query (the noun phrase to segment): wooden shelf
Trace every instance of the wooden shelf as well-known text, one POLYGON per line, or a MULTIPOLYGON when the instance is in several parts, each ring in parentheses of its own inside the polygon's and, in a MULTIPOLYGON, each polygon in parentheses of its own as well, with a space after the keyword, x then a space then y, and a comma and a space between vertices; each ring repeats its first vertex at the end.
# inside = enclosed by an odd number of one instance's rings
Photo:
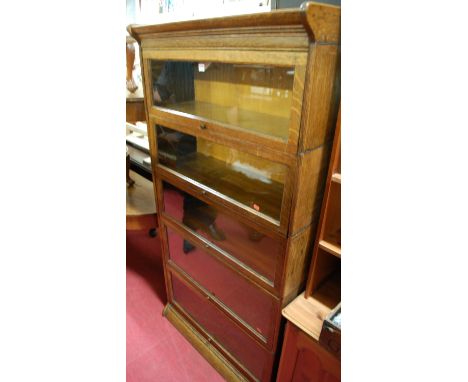
POLYGON ((318 286, 312 293, 311 297, 328 307, 330 310, 335 308, 341 301, 341 267, 339 267, 318 286))
POLYGON ((283 316, 313 338, 318 341, 324 320, 331 311, 331 309, 320 301, 313 297, 305 298, 303 293, 294 300, 282 310, 283 316))
POLYGON ((253 209, 254 204, 259 207, 259 212, 279 221, 281 209, 284 185, 273 180, 268 184, 257 179, 251 178, 240 172, 235 170, 230 164, 212 157, 196 152, 190 158, 174 163, 166 163, 160 159, 161 163, 179 173, 245 205, 253 209))
POLYGON ((289 118, 286 118, 239 108, 227 107, 211 103, 196 101, 197 100, 172 104, 165 107, 166 109, 188 114, 192 117, 196 116, 224 124, 234 126, 270 137, 279 138, 286 141, 288 139, 289 127, 289 118))
POLYGON ((332 176, 332 181, 337 183, 341 184, 341 173, 334 173, 332 176))
POLYGON ((331 254, 341 259, 341 248, 338 244, 329 242, 325 240, 320 240, 319 243, 319 247, 331 254))

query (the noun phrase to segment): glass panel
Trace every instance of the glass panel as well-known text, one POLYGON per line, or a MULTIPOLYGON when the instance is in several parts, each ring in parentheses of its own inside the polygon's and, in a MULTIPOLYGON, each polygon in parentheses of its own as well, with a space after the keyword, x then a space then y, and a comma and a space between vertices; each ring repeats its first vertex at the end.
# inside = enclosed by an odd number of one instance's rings
POLYGON ((176 131, 157 124, 156 128, 157 132, 158 156, 159 162, 187 177, 194 180, 278 221, 280 220, 280 213, 284 186, 287 170, 287 166, 245 153, 229 147, 209 141, 205 139, 176 131))
POLYGON ((160 105, 166 108, 244 129, 259 134, 287 140, 292 100, 292 94, 294 75, 294 68, 278 67, 259 65, 245 65, 204 62, 152 61, 153 100, 156 105, 160 105))
POLYGON ((268 353, 259 346, 254 340, 249 337, 210 302, 203 298, 200 294, 193 291, 174 276, 172 276, 172 283, 174 300, 183 307, 186 312, 216 340, 241 363, 257 378, 261 381, 263 372, 268 362, 268 353))
POLYGON ((282 254, 282 247, 280 242, 260 233, 252 228, 221 212, 213 206, 209 205, 195 197, 163 181, 164 209, 166 213, 193 231, 206 238, 250 268, 275 284, 275 276, 282 254))
POLYGON ((171 229, 167 228, 170 258, 196 281, 217 298, 254 329, 266 338, 271 338, 274 330, 272 319, 275 307, 273 298, 255 286, 213 257, 195 246, 189 241, 184 239, 171 229))

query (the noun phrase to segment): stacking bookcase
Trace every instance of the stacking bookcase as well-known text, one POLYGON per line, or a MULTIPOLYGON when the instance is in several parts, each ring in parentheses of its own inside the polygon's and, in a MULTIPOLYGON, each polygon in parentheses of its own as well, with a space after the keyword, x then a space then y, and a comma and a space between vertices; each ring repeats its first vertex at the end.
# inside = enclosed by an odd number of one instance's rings
POLYGON ((269 381, 273 379, 283 324, 281 310, 304 289, 322 200, 338 107, 340 64, 339 56, 340 8, 316 3, 308 3, 303 9, 144 26, 129 26, 128 31, 140 43, 148 132, 168 300, 164 314, 207 360, 228 380, 269 381))

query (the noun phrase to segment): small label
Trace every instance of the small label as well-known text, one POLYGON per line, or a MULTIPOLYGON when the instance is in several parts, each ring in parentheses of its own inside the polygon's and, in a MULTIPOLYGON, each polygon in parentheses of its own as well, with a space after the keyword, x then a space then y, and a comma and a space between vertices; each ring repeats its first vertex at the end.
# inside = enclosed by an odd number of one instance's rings
POLYGON ((200 63, 199 62, 198 67, 199 72, 205 72, 205 65, 204 63, 200 63))

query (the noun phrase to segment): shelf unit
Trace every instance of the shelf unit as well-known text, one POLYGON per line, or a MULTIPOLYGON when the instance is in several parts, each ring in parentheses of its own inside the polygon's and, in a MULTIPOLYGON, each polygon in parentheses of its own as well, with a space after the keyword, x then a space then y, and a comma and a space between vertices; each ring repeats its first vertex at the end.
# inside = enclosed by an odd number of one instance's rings
POLYGON ((341 114, 339 113, 330 162, 330 167, 325 189, 320 222, 315 245, 313 251, 312 262, 310 270, 309 277, 304 296, 306 299, 311 297, 325 304, 332 310, 341 300, 341 114))

